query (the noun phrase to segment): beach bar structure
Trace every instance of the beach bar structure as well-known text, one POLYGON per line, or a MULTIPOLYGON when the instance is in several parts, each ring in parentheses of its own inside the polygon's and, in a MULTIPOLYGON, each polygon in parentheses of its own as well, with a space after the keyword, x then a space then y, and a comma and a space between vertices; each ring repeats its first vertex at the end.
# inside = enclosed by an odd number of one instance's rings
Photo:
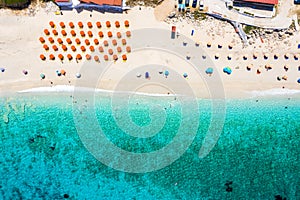
POLYGON ((59 6, 61 10, 71 10, 75 9, 79 12, 84 9, 87 10, 93 11, 93 10, 101 12, 121 13, 124 11, 122 10, 128 9, 125 5, 125 0, 123 3, 123 0, 80 0, 79 2, 70 0, 55 0, 55 3, 59 6))

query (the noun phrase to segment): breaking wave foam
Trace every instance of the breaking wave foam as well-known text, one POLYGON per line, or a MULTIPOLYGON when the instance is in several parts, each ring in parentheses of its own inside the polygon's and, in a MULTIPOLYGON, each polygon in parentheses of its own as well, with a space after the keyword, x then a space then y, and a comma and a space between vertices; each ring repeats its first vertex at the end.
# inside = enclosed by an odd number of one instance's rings
POLYGON ((249 92, 253 95, 251 96, 276 96, 289 95, 293 95, 300 94, 300 90, 292 89, 287 89, 277 88, 273 88, 275 89, 265 90, 257 91, 257 90, 249 92))
MULTIPOLYGON (((73 93, 75 89, 75 87, 74 86, 62 85, 55 85, 57 86, 47 87, 40 87, 32 88, 24 90, 18 91, 18 93, 49 93, 53 92, 55 93, 60 92, 73 93)), ((169 94, 149 93, 138 92, 128 91, 117 91, 100 89, 96 89, 84 87, 76 87, 76 91, 81 92, 90 92, 105 93, 109 93, 128 94, 133 94, 147 96, 178 96, 173 94, 169 94)))

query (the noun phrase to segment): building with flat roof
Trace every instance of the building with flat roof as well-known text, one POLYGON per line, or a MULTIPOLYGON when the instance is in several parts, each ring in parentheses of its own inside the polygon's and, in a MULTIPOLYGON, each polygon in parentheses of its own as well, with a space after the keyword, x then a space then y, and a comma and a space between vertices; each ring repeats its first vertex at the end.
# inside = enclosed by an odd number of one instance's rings
POLYGON ((79 11, 84 9, 89 10, 93 10, 101 12, 108 12, 119 13, 123 12, 124 5, 123 4, 125 0, 55 0, 55 3, 59 6, 61 10, 70 10, 75 9, 79 11))
POLYGON ((235 0, 233 1, 246 2, 252 3, 265 4, 272 5, 276 5, 278 4, 278 0, 235 0))
POLYGON ((233 7, 241 13, 243 13, 243 14, 255 17, 272 17, 276 14, 275 10, 275 6, 278 5, 278 0, 233 0, 232 3, 233 7))
POLYGON ((81 0, 81 2, 89 3, 93 3, 99 5, 105 5, 118 6, 122 6, 122 0, 81 0))

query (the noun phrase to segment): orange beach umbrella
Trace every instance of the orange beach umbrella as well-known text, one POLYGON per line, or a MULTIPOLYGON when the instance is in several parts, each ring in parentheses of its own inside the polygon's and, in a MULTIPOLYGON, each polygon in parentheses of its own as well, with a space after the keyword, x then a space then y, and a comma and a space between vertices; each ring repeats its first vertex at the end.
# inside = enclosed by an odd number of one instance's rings
POLYGON ((61 60, 65 59, 63 58, 65 57, 61 54, 58 54, 58 58, 61 60))
POLYGON ((54 22, 52 21, 50 21, 49 24, 51 28, 54 28, 55 26, 54 22))
POLYGON ((55 45, 52 46, 52 47, 54 51, 58 51, 58 47, 55 45))
POLYGON ((55 60, 55 56, 52 54, 50 54, 49 57, 50 60, 55 60))
POLYGON ((87 46, 91 44, 90 43, 88 39, 87 40, 86 38, 85 43, 87 46))
POLYGON ((126 20, 124 22, 125 27, 129 27, 129 22, 130 21, 126 20))
POLYGON ((69 22, 69 26, 72 30, 74 27, 74 23, 73 22, 69 22))
POLYGON ((125 45, 127 44, 126 39, 122 39, 122 44, 125 45))
POLYGON ((80 20, 78 23, 79 28, 83 28, 83 24, 80 20))
POLYGON ((132 47, 128 46, 127 45, 126 50, 129 54, 131 52, 131 48, 132 47))
POLYGON ((81 42, 79 38, 76 38, 75 41, 77 45, 81 44, 81 42))
POLYGON ((77 54, 76 57, 77 60, 81 60, 82 58, 81 54, 77 54))
POLYGON ((54 39, 51 37, 48 38, 48 39, 51 44, 54 43, 54 39))
POLYGON ((46 58, 43 54, 40 54, 40 59, 44 61, 46 58))
POLYGON ((50 33, 48 29, 44 29, 45 36, 46 34, 48 36, 50 33))
POLYGON ((60 22, 60 26, 61 28, 65 28, 65 26, 64 22, 60 22))
POLYGON ((67 35, 67 32, 64 30, 62 30, 61 33, 64 37, 65 36, 67 35))
POLYGON ((123 55, 122 56, 123 61, 126 61, 127 60, 127 56, 125 54, 123 55))
POLYGON ((62 45, 62 47, 63 51, 67 51, 67 46, 66 45, 62 45))
POLYGON ((41 43, 45 43, 45 39, 42 37, 40 37, 39 40, 41 43))
POLYGON ((109 59, 108 55, 104 55, 104 57, 103 57, 105 61, 108 61, 109 59))
POLYGON ((99 61, 99 57, 96 55, 95 54, 94 59, 97 63, 99 61))
POLYGON ((111 25, 110 21, 106 21, 106 27, 109 28, 111 27, 111 25))
POLYGON ((104 52, 104 49, 101 45, 98 49, 100 53, 104 52))
POLYGON ((126 36, 129 37, 131 36, 131 32, 130 31, 126 31, 126 36))
POLYGON ((89 37, 93 37, 93 35, 92 31, 89 31, 87 32, 89 37))
POLYGON ((61 75, 65 75, 64 76, 66 75, 66 71, 62 69, 63 70, 60 70, 61 75))
POLYGON ((68 44, 72 44, 72 42, 70 38, 67 38, 66 41, 68 44))
POLYGON ((113 35, 111 31, 108 31, 107 35, 109 36, 107 37, 112 37, 113 35))
POLYGON ((72 44, 71 49, 74 53, 76 51, 76 47, 73 45, 72 44))
POLYGON ((90 54, 86 54, 86 59, 89 60, 91 59, 91 55, 90 54))
POLYGON ((98 39, 94 39, 94 44, 96 45, 100 44, 99 43, 98 39))
POLYGON ((117 29, 118 27, 119 29, 120 25, 119 21, 115 21, 115 25, 117 29))
POLYGON ((122 48, 121 47, 117 47, 117 50, 120 54, 122 52, 122 48))
POLYGON ((95 50, 94 46, 90 46, 89 48, 91 52, 94 52, 95 50))
POLYGON ((116 61, 118 60, 118 56, 117 55, 113 55, 113 60, 116 61))
POLYGON ((46 51, 49 50, 49 49, 48 45, 44 44, 43 47, 46 51))
POLYGON ((80 31, 80 35, 83 37, 85 37, 85 32, 84 31, 80 31))
POLYGON ((113 54, 113 50, 112 49, 108 49, 108 52, 111 56, 113 54))
POLYGON ((53 28, 52 32, 54 36, 57 36, 58 34, 58 32, 54 29, 53 28))
POLYGON ((108 47, 106 46, 108 46, 108 41, 106 40, 103 41, 104 46, 108 47))
POLYGON ((98 34, 101 39, 104 35, 102 31, 99 31, 98 34))
POLYGON ((93 27, 91 22, 88 22, 87 24, 88 28, 92 28, 93 27))
POLYGON ((117 32, 117 37, 119 38, 123 37, 122 36, 120 32, 117 32))
POLYGON ((82 52, 85 52, 86 50, 87 49, 83 46, 80 47, 80 48, 82 52))
POLYGON ((76 32, 73 30, 70 31, 70 32, 73 37, 77 36, 76 35, 76 32))
POLYGON ((72 60, 73 58, 71 54, 67 54, 67 56, 68 60, 72 60))
POLYGON ((112 43, 115 47, 117 45, 117 41, 118 40, 114 39, 113 38, 112 43))
POLYGON ((97 21, 99 22, 96 22, 96 26, 99 28, 101 28, 101 22, 97 21))
POLYGON ((63 40, 60 38, 58 38, 57 41, 59 44, 63 44, 63 40))

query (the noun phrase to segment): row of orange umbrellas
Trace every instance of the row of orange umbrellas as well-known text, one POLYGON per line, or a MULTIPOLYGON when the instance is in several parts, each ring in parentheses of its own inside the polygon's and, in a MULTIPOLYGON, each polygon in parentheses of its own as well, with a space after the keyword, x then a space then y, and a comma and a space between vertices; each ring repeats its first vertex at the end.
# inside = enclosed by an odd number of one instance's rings
MULTIPOLYGON (((44 32, 46 36, 48 36, 50 35, 50 31, 48 29, 44 29, 44 32)), ((82 30, 78 33, 82 36, 80 37, 85 37, 86 35, 86 33, 82 30)), ((107 36, 111 38, 112 36, 113 38, 113 33, 112 31, 108 31, 107 34, 107 36)), ((75 31, 73 30, 71 30, 70 33, 74 38, 77 35, 75 31)), ((87 35, 90 37, 93 37, 93 32, 91 31, 87 31, 87 35)), ((58 32, 54 29, 53 28, 52 32, 54 36, 58 36, 58 32)), ((98 36, 102 38, 103 36, 104 38, 104 33, 101 31, 99 31, 98 34, 98 36)), ((64 30, 62 30, 61 33, 62 36, 66 36, 68 35, 66 31, 64 30)), ((127 37, 129 37, 131 36, 131 32, 130 31, 126 31, 125 33, 127 37)), ((122 37, 122 34, 119 32, 117 32, 116 35, 119 39, 120 38, 122 37)))
MULTIPOLYGON (((64 56, 62 54, 58 54, 58 56, 57 56, 60 60, 64 60, 64 56)), ((73 56, 71 54, 67 54, 67 58, 70 60, 74 59, 73 58, 73 56)), ((46 60, 46 58, 44 54, 40 54, 41 61, 42 60, 46 60)), ((50 54, 49 57, 50 60, 55 60, 55 56, 52 54, 50 54)), ((77 54, 76 57, 76 59, 81 60, 82 58, 83 57, 79 54, 77 54)))
MULTIPOLYGON (((76 60, 82 60, 82 56, 81 54, 77 54, 76 56, 76 60)), ((67 54, 67 59, 71 61, 73 58, 73 56, 71 54, 67 54)), ((42 61, 46 60, 46 58, 44 54, 40 54, 40 57, 42 61)), ((62 54, 58 54, 58 56, 57 56, 60 60, 64 60, 64 56, 62 54)), ((86 54, 86 58, 87 60, 91 60, 92 58, 93 57, 89 54, 86 54)), ((109 56, 108 55, 104 55, 103 58, 106 62, 107 61, 109 60, 109 56)), ((55 56, 52 54, 50 54, 49 57, 50 60, 55 60, 55 56)), ((100 56, 95 55, 94 58, 94 60, 98 62, 100 60, 99 57, 100 56)), ((127 58, 126 54, 123 54, 122 56, 122 60, 125 61, 127 60, 127 58)), ((115 54, 113 55, 112 56, 113 60, 118 60, 118 56, 115 54)))
MULTIPOLYGON (((39 38, 39 39, 42 44, 44 44, 44 48, 47 50, 49 50, 45 48, 46 44, 43 43, 45 43, 45 39, 42 37, 39 38)), ((113 46, 117 46, 118 43, 116 39, 112 39, 114 40, 111 40, 111 42, 113 46)), ((90 41, 91 40, 85 39, 84 42, 88 47, 91 44, 90 41)), ((67 44, 71 45, 73 43, 71 39, 69 38, 66 39, 67 44)), ((81 44, 81 40, 78 38, 76 38, 75 41, 76 44, 79 45, 81 44)), ((48 39, 51 44, 53 44, 55 42, 53 38, 51 37, 48 38, 48 39)), ((122 45, 126 45, 127 43, 126 39, 122 39, 121 42, 122 45)), ((63 40, 60 38, 57 39, 58 44, 63 44, 63 40)), ((93 40, 95 45, 99 45, 99 40, 97 39, 95 39, 93 40)), ((103 41, 104 46, 109 46, 109 42, 106 40, 103 41)))
MULTIPOLYGON (((56 25, 55 24, 53 21, 50 21, 49 24, 51 28, 55 28, 56 25)), ((80 21, 77 23, 79 28, 83 28, 84 26, 84 24, 80 21)), ((60 22, 59 25, 60 27, 64 29, 66 26, 64 22, 60 22)), ((96 22, 96 26, 99 28, 103 27, 102 26, 101 22, 97 21, 99 22, 96 22)), ((119 21, 115 21, 115 27, 119 28, 120 27, 120 23, 119 21)), ((124 21, 124 26, 127 27, 129 27, 129 21, 127 20, 124 21)), ((73 29, 75 26, 73 22, 69 22, 69 27, 73 29)), ((93 26, 92 22, 87 22, 87 24, 88 28, 92 28, 93 26)), ((110 21, 106 21, 106 27, 111 27, 111 23, 110 21)))
MULTIPOLYGON (((65 45, 62 45, 61 47, 63 51, 67 51, 68 49, 69 48, 65 45)), ((44 44, 43 47, 47 52, 50 49, 48 45, 44 44)), ((86 47, 85 46, 81 46, 80 48, 82 52, 85 52, 86 51, 86 47)), ((104 49, 101 45, 98 49, 100 53, 104 52, 104 49)), ((90 51, 93 52, 95 51, 95 47, 91 45, 92 46, 89 46, 90 51)), ((55 45, 53 45, 52 48, 54 51, 58 51, 58 47, 55 45)), ((117 48, 117 52, 121 53, 122 51, 122 49, 119 45, 117 48)), ((78 49, 73 45, 72 44, 71 49, 74 52, 78 49)), ((126 52, 131 52, 131 47, 129 46, 126 47, 126 52)), ((109 50, 108 48, 108 52, 111 56, 113 54, 113 50, 110 48, 109 50)))

